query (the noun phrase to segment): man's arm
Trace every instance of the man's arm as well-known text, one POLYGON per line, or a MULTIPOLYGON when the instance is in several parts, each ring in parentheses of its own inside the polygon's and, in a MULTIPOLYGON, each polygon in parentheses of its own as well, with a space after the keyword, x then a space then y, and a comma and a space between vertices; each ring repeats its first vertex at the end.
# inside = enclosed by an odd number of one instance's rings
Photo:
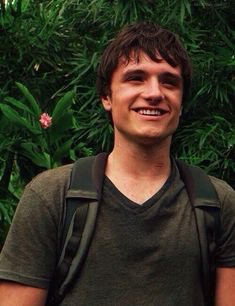
POLYGON ((217 268, 216 273, 216 283, 215 302, 215 306, 235 306, 235 267, 233 268, 217 268))
POLYGON ((46 302, 47 294, 47 290, 45 289, 38 288, 24 285, 14 282, 5 281, 1 281, 0 284, 0 305, 3 306, 44 306, 46 302))

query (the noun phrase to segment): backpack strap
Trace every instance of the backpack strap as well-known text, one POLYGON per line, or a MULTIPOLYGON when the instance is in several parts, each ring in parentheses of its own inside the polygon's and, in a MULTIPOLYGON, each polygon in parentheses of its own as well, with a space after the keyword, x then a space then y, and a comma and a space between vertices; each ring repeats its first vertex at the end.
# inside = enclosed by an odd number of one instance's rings
POLYGON ((73 166, 70 179, 70 184, 65 199, 65 203, 63 221, 63 227, 61 235, 61 253, 55 273, 53 284, 53 287, 50 292, 48 301, 48 305, 59 305, 70 288, 74 279, 78 274, 87 255, 96 224, 97 214, 101 196, 106 160, 108 155, 105 153, 101 153, 100 155, 82 158, 76 161, 73 166))
POLYGON ((208 306, 209 305, 214 305, 215 275, 215 259, 216 243, 220 228, 220 202, 216 191, 207 174, 203 170, 198 167, 185 164, 183 161, 177 160, 177 164, 181 177, 184 182, 189 198, 191 204, 194 212, 199 241, 202 270, 202 280, 204 295, 208 306))

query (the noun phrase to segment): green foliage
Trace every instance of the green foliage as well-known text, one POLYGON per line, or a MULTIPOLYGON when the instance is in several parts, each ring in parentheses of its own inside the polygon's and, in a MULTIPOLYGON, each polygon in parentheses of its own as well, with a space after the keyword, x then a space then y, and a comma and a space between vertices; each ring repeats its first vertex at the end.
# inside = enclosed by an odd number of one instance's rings
POLYGON ((14 212, 16 205, 15 201, 8 198, 7 200, 5 199, 0 199, 0 250, 2 246, 2 242, 5 240, 6 236, 7 231, 8 232, 14 212))
POLYGON ((46 128, 41 126, 39 119, 42 112, 38 103, 31 93, 24 85, 17 83, 17 86, 25 97, 20 101, 19 101, 11 97, 6 97, 4 103, 0 103, 0 109, 7 120, 11 124, 15 127, 14 131, 18 136, 20 140, 20 143, 14 142, 14 146, 17 143, 17 151, 18 155, 25 157, 37 166, 47 169, 60 165, 63 158, 68 155, 69 150, 72 150, 73 140, 70 136, 74 126, 73 113, 71 107, 75 93, 74 91, 69 91, 59 99, 52 112, 52 126, 46 128))
POLYGON ((235 133, 234 116, 235 111, 234 96, 234 74, 235 62, 234 31, 233 24, 235 11, 232 5, 234 1, 180 0, 129 0, 64 0, 52 1, 14 0, 5 5, 1 1, 0 8, 0 132, 0 171, 1 175, 0 188, 11 204, 12 200, 8 194, 14 171, 20 175, 15 175, 19 187, 45 168, 50 168, 75 159, 79 156, 88 155, 112 148, 112 129, 101 106, 95 90, 96 69, 102 52, 107 43, 123 25, 136 20, 152 20, 179 34, 191 57, 194 69, 194 78, 191 96, 185 105, 180 127, 175 136, 173 151, 175 155, 192 163, 200 165, 209 173, 223 178, 235 187, 235 150, 234 137, 235 133), (42 130, 38 120, 42 112, 52 113, 53 123, 49 129, 42 130))
POLYGON ((223 179, 229 179, 230 182, 234 182, 235 162, 234 164, 235 154, 234 150, 235 144, 235 139, 234 126, 224 118, 217 115, 213 115, 205 117, 203 125, 200 119, 186 125, 176 133, 173 144, 173 147, 176 151, 179 157, 191 164, 198 165, 205 169, 210 174, 223 179), (181 145, 177 149, 177 144, 181 145))

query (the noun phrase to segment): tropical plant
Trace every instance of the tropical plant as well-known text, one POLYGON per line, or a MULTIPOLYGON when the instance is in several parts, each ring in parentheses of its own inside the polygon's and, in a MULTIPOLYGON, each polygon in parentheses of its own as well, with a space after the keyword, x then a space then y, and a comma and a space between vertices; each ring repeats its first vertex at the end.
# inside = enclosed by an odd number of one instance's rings
POLYGON ((205 122, 201 125, 202 121, 198 120, 186 125, 176 133, 173 144, 173 147, 180 158, 191 164, 197 165, 202 167, 210 174, 223 179, 229 179, 230 182, 233 182, 235 170, 235 165, 234 161, 235 157, 235 153, 234 149, 235 145, 235 139, 234 126, 224 118, 217 115, 212 115, 204 118, 205 122), (176 148, 178 143, 180 143, 180 147, 176 148))
POLYGON ((38 103, 29 91, 24 85, 17 83, 17 86, 24 95, 24 99, 18 100, 12 97, 6 97, 4 103, 0 103, 0 109, 11 125, 14 125, 19 142, 13 144, 17 144, 17 153, 32 161, 35 165, 45 169, 52 168, 61 164, 61 161, 68 153, 72 149, 73 141, 72 137, 70 137, 72 129, 74 128, 73 111, 71 108, 75 92, 71 91, 67 92, 64 96, 60 98, 51 113, 51 117, 46 113, 42 112, 38 103))
POLYGON ((16 203, 15 201, 10 199, 11 198, 6 199, 2 199, 1 197, 0 202, 0 251, 2 247, 2 242, 4 241, 6 237, 6 233, 8 232, 15 209, 16 205, 16 203))
MULTIPOLYGON (((103 49, 116 32, 124 25, 135 20, 151 20, 179 34, 192 59, 194 71, 194 77, 191 95, 185 105, 180 127, 175 136, 173 152, 176 156, 201 166, 209 173, 223 178, 234 186, 235 151, 234 138, 235 131, 234 120, 235 107, 234 100, 234 69, 235 65, 234 30, 233 24, 235 11, 230 0, 219 1, 159 0, 91 0, 60 0, 56 1, 11 0, 0 2, 0 91, 1 113, 0 146, 1 156, 0 163, 1 183, 4 176, 12 179, 11 171, 19 172, 18 179, 28 180, 41 170, 71 161, 79 156, 110 149, 112 145, 112 129, 101 106, 95 90, 96 69, 103 49), (71 98, 68 115, 64 126, 55 122, 52 114, 57 101, 69 92, 71 98), (52 127, 43 130, 38 120, 40 115, 45 112, 52 115, 52 127), (30 94, 37 103, 38 107, 37 111, 31 107, 25 91, 19 90, 19 82, 30 89, 30 94), (13 124, 14 114, 16 120, 13 124)), ((5 185, 9 186, 9 178, 5 185)))

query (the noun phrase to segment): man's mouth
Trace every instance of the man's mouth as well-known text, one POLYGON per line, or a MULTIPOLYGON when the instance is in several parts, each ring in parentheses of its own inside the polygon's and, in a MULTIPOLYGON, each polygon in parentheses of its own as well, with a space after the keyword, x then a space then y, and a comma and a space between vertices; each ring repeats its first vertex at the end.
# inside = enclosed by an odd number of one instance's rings
POLYGON ((137 109, 136 112, 141 115, 154 116, 160 116, 166 113, 166 111, 165 110, 157 109, 137 109))

